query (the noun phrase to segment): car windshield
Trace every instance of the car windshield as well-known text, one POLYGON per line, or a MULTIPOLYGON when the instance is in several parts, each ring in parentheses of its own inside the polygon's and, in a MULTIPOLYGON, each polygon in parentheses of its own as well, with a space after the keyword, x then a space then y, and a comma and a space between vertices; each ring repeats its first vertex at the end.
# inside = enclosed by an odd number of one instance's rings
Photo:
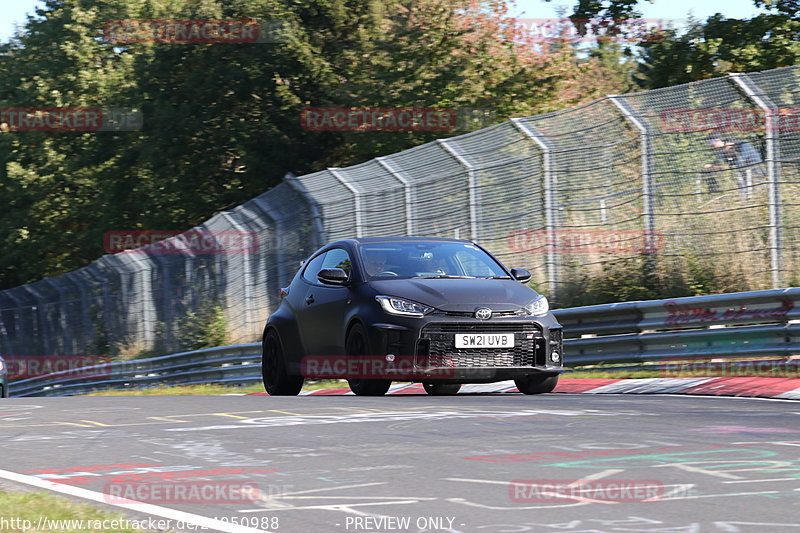
POLYGON ((415 242, 392 242, 363 244, 359 247, 365 275, 370 279, 409 278, 511 278, 496 260, 477 246, 469 243, 443 242, 415 242))

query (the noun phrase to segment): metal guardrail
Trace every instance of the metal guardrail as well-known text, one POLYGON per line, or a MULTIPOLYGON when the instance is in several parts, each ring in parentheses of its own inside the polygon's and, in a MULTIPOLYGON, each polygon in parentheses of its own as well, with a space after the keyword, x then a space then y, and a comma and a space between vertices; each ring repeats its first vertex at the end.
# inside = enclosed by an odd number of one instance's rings
POLYGON ((553 311, 565 330, 565 361, 569 364, 595 364, 601 362, 661 361, 671 359, 692 359, 722 357, 786 356, 800 353, 800 322, 800 296, 800 288, 780 289, 672 299, 629 302, 573 308, 553 311))
MULTIPOLYGON (((557 310, 554 313, 564 327, 565 362, 569 365, 724 358, 747 358, 766 356, 788 356, 800 353, 800 287, 707 296, 618 303, 557 310)), ((261 344, 253 343, 214 348, 144 359, 81 368, 79 373, 64 371, 13 382, 9 386, 12 396, 62 396, 106 390, 122 390, 161 385, 185 385, 210 383, 249 384, 261 382, 261 344)))
POLYGON ((110 390, 123 390, 165 385, 170 386, 214 383, 243 384, 257 383, 261 381, 261 343, 252 343, 199 350, 151 358, 87 366, 74 370, 67 370, 11 382, 9 386, 10 397, 38 396, 64 396, 110 390))

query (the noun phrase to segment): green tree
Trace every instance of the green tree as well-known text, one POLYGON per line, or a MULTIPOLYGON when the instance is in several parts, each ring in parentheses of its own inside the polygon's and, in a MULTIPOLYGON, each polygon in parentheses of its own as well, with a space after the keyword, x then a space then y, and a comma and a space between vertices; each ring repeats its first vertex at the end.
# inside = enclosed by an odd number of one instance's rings
MULTIPOLYGON (((800 3, 796 0, 754 0, 754 5, 767 11, 748 19, 732 19, 718 13, 705 20, 691 20, 687 30, 668 29, 650 35, 640 43, 641 57, 634 79, 640 87, 647 89, 664 87, 723 75, 733 72, 756 71, 793 65, 800 59, 800 3)), ((613 29, 628 19, 634 19, 641 16, 637 8, 642 3, 638 0, 577 0, 571 18, 575 20, 597 19, 613 29)))
POLYGON ((90 106, 140 109, 145 120, 140 132, 62 133, 0 131, 0 289, 81 267, 102 254, 103 232, 118 229, 186 229, 279 183, 286 171, 303 174, 330 166, 344 166, 411 147, 442 135, 435 133, 362 133, 305 131, 298 120, 303 108, 339 106, 487 108, 499 119, 557 109, 628 89, 626 75, 611 51, 582 58, 570 45, 534 46, 526 42, 500 0, 127 0, 46 0, 18 37, 0 46, 0 106, 5 108, 90 106), (102 32, 106 22, 121 19, 256 19, 281 23, 274 42, 229 44, 111 43, 102 32))

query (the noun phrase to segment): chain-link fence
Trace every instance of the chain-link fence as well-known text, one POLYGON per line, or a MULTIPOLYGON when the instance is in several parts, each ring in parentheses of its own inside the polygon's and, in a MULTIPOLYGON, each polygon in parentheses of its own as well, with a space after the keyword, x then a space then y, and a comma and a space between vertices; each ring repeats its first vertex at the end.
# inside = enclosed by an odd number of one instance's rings
POLYGON ((220 329, 231 343, 258 340, 266 317, 277 304, 280 287, 288 283, 302 260, 321 244, 340 238, 391 235, 459 237, 478 241, 510 266, 530 268, 534 286, 561 306, 583 303, 587 294, 602 295, 605 285, 635 296, 645 289, 659 291, 659 297, 711 288, 718 292, 800 285, 800 67, 791 67, 746 75, 739 74, 664 89, 607 97, 589 104, 544 115, 515 119, 475 132, 438 141, 347 168, 336 168, 300 177, 288 176, 283 184, 230 211, 221 213, 193 231, 214 237, 229 232, 252 234, 257 245, 239 253, 211 252, 189 246, 151 246, 104 256, 85 268, 0 293, 0 352, 7 354, 61 354, 188 349, 220 329))

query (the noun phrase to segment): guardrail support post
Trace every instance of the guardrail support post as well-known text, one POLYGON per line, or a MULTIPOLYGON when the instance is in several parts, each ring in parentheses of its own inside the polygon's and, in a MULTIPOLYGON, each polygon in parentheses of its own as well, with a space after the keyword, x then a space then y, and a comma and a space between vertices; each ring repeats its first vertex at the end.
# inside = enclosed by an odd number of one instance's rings
MULTIPOLYGON (((254 300, 253 295, 253 282, 252 265, 253 253, 242 253, 242 259, 244 294, 244 298, 245 330, 250 334, 250 328, 253 322, 252 319, 253 310, 252 308, 254 300)), ((229 212, 223 212, 222 215, 228 222, 233 227, 243 235, 247 232, 241 224, 237 222, 229 212)))
POLYGON ((651 169, 651 152, 648 126, 638 117, 636 112, 623 99, 616 95, 608 95, 609 99, 619 110, 623 117, 639 131, 640 135, 641 165, 644 227, 645 231, 645 247, 649 255, 653 254, 656 244, 655 233, 656 227, 651 169))
POLYGON ((317 203, 314 198, 310 195, 297 177, 291 173, 287 173, 284 177, 285 182, 298 192, 308 203, 311 211, 313 234, 317 242, 313 243, 312 252, 327 243, 328 241, 321 212, 317 203))
MULTIPOLYGON (((263 215, 271 220, 273 224, 272 234, 274 244, 271 249, 265 253, 268 253, 274 250, 276 261, 276 268, 278 277, 277 282, 278 286, 282 286, 289 281, 294 273, 288 274, 287 275, 285 253, 283 242, 283 236, 286 232, 283 219, 279 219, 271 210, 268 201, 256 196, 252 201, 259 209, 263 215)), ((259 242, 255 249, 261 249, 266 244, 259 242)))
POLYGON ((545 230, 547 234, 547 262, 549 294, 555 301, 557 297, 560 280, 560 261, 559 256, 556 252, 556 233, 557 225, 554 187, 556 179, 553 169, 552 154, 552 147, 547 139, 533 127, 519 118, 512 118, 511 123, 516 129, 536 144, 542 155, 545 214, 545 230))
POLYGON ((416 234, 414 216, 414 200, 413 187, 408 179, 396 168, 392 162, 384 157, 376 157, 375 160, 395 178, 404 186, 405 200, 406 231, 408 236, 412 236, 416 234))
POLYGON ((778 147, 780 138, 778 109, 768 96, 759 91, 757 85, 745 74, 733 73, 728 75, 748 98, 754 104, 764 112, 766 136, 765 135, 767 176, 769 191, 768 203, 769 207, 769 237, 771 278, 773 289, 781 288, 783 283, 781 253, 782 244, 781 238, 780 203, 780 168, 778 147))
POLYGON ((357 239, 363 237, 363 206, 361 200, 361 192, 351 183, 335 168, 327 168, 328 172, 333 176, 352 193, 354 198, 355 222, 355 230, 357 239))
POLYGON ((467 171, 468 181, 468 192, 469 212, 471 240, 477 242, 480 238, 478 219, 479 199, 478 197, 479 193, 477 186, 477 170, 459 151, 456 147, 452 146, 447 140, 441 139, 437 139, 437 143, 446 151, 467 171))

